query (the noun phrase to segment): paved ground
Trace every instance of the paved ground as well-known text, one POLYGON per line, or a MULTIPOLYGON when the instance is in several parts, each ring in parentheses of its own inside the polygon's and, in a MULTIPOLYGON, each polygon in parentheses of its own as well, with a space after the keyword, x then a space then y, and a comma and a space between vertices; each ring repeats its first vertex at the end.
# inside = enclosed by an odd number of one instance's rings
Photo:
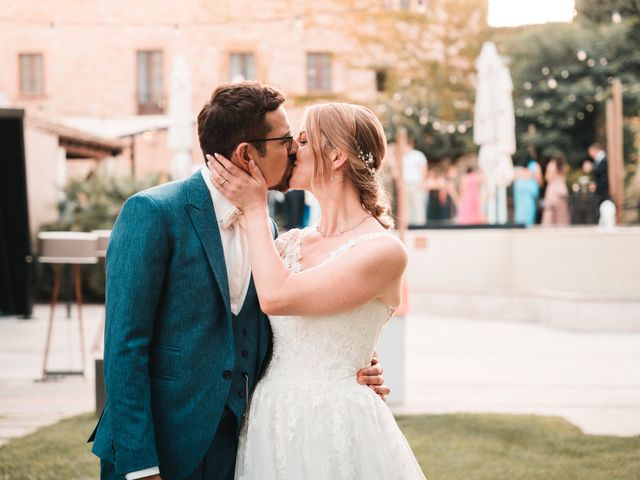
MULTIPOLYGON (((94 410, 94 377, 93 356, 87 353, 86 377, 68 377, 41 382, 43 356, 49 312, 49 306, 39 305, 34 308, 34 319, 28 320, 6 317, 0 318, 0 445, 10 438, 24 435, 44 425, 54 423, 62 418, 94 410)), ((81 367, 77 316, 73 310, 71 320, 67 320, 64 306, 57 308, 54 324, 52 348, 49 365, 50 370, 75 370, 81 367)), ((103 310, 103 306, 89 305, 83 308, 86 350, 90 349, 103 310)))
POLYGON ((407 329, 407 404, 395 410, 412 413, 425 412, 478 412, 529 413, 563 416, 589 434, 640 435, 640 333, 591 333, 563 331, 535 324, 465 319, 423 317, 410 318, 407 329))
MULTIPOLYGON (((392 407, 399 413, 488 412, 529 413, 564 416, 587 432, 620 435, 640 435, 640 334, 577 333, 551 329, 540 325, 467 319, 437 318, 413 313, 406 321, 407 398, 405 405, 392 407)), ((34 319, 28 321, 5 317, 0 319, 0 444, 65 417, 94 410, 93 355, 87 354, 87 374, 84 379, 71 377, 39 383, 49 306, 42 305, 35 308, 34 319)), ((80 365, 76 319, 66 320, 64 308, 60 308, 56 317, 50 368, 73 369, 80 365)), ((102 306, 85 306, 85 340, 87 351, 91 347, 102 313, 102 306)))

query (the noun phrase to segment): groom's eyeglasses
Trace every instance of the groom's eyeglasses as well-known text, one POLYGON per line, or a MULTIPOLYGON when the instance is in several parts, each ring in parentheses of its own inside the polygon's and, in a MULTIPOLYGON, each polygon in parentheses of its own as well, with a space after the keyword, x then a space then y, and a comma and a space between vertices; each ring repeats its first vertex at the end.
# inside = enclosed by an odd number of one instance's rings
POLYGON ((287 148, 287 152, 291 151, 293 145, 294 137, 291 135, 286 135, 282 137, 271 138, 257 139, 248 140, 249 143, 265 142, 272 141, 282 141, 284 145, 285 144, 287 148))

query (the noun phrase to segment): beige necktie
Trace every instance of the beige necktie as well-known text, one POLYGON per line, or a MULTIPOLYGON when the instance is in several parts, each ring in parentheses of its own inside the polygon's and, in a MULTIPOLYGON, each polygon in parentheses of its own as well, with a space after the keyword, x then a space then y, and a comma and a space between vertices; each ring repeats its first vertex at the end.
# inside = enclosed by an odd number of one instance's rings
POLYGON ((242 247, 241 235, 243 234, 244 226, 244 218, 241 211, 235 207, 227 211, 221 223, 222 229, 233 229, 233 265, 227 265, 227 270, 229 283, 230 305, 232 312, 237 315, 241 309, 240 298, 242 291, 242 284, 244 267, 243 263, 244 259, 244 254, 242 247))

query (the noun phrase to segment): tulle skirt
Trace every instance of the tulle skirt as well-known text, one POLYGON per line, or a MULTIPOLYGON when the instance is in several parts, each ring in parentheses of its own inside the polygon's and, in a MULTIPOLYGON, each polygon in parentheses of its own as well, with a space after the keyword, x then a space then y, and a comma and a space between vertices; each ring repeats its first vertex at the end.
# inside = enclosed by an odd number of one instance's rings
POLYGON ((310 386, 298 385, 294 387, 272 384, 265 377, 255 390, 246 422, 241 433, 236 468, 235 480, 330 480, 381 479, 416 480, 425 478, 409 445, 386 404, 368 387, 355 384, 351 378, 341 386, 334 384, 332 389, 319 389, 318 385, 310 386))

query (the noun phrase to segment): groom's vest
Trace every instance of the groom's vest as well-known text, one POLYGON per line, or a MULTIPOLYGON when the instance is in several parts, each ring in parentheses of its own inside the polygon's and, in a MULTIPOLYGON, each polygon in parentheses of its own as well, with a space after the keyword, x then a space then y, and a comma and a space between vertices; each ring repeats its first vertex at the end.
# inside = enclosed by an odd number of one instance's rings
POLYGON ((261 316, 257 294, 252 279, 251 280, 244 303, 238 315, 232 315, 233 332, 235 341, 235 366, 233 371, 226 371, 222 374, 231 380, 231 386, 226 403, 227 407, 232 410, 238 420, 238 428, 240 428, 250 395, 256 382, 256 378, 260 373, 261 367, 258 363, 258 343, 259 333, 258 328, 261 316))

